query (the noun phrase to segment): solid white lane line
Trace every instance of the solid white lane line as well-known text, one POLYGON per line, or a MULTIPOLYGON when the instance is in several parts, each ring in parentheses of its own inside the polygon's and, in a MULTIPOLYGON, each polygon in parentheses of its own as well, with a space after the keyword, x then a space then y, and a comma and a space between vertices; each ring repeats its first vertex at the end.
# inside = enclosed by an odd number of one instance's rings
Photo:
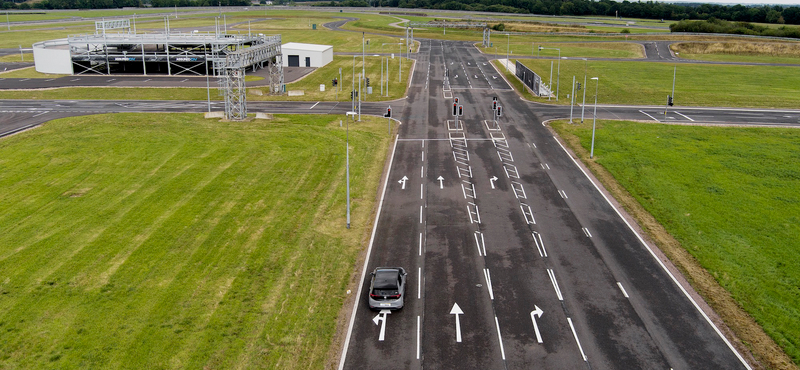
POLYGON ((506 358, 505 356, 503 343, 501 335, 499 326, 499 322, 497 318, 497 316, 495 316, 495 320, 497 329, 498 337, 500 345, 502 359, 505 360, 506 358))
POLYGON ((475 232, 474 235, 475 240, 476 244, 476 247, 478 251, 479 256, 483 256, 481 252, 481 248, 480 243, 478 239, 478 234, 481 232, 475 232))
POLYGON ((486 252, 484 236, 481 232, 481 243, 483 250, 483 255, 485 256, 487 255, 486 252))
POLYGON ((420 233, 419 236, 419 254, 421 257, 422 253, 422 233, 420 233))
POLYGON ((417 340, 416 357, 419 361, 420 357, 420 316, 417 316, 417 340))
POLYGON ((560 291, 556 278, 552 269, 547 269, 550 278, 556 292, 559 300, 563 302, 563 297, 560 291))
POLYGON ((493 300, 494 298, 493 294, 493 290, 491 281, 490 272, 488 268, 484 268, 484 274, 487 285, 488 290, 490 295, 490 299, 493 300))
POLYGON ((418 270, 418 299, 421 299, 421 282, 422 278, 421 267, 419 267, 418 270))
POLYGON ((571 318, 568 317, 568 322, 570 326, 575 339, 580 351, 582 358, 586 363, 587 359, 576 333, 574 326, 572 322, 571 318))
POLYGON ((693 122, 696 121, 691 118, 687 116, 676 111, 674 111, 674 113, 679 115, 693 122))
POLYGON ((639 110, 639 112, 649 117, 655 121, 657 122, 661 122, 659 120, 647 113, 641 110, 639 110))
POLYGON ((588 229, 584 227, 585 228, 582 228, 583 231, 587 237, 591 238, 592 236, 588 229))
POLYGON ((614 210, 620 218, 648 251, 654 259, 671 279, 676 286, 680 289, 697 310, 737 357, 746 369, 752 370, 752 368, 737 350, 733 346, 692 297, 678 281, 657 255, 653 251, 650 246, 619 211, 605 194, 600 189, 596 183, 590 178, 586 172, 577 161, 557 138, 553 137, 562 149, 599 193, 614 210))
POLYGON ((315 107, 319 104, 319 101, 317 102, 308 109, 313 109, 315 107))
MULTIPOLYGON (((387 186, 390 181, 385 181, 374 224, 363 266, 359 283, 358 289, 356 294, 360 294, 363 288, 371 253, 376 233, 380 215, 385 197, 387 186)), ((346 359, 347 349, 348 349, 355 321, 356 314, 360 303, 361 303, 359 299, 355 299, 354 302, 344 346, 343 345, 338 369, 343 370, 346 359)), ((391 170, 396 151, 397 141, 400 135, 396 135, 395 141, 390 159, 389 167, 389 175, 391 170)))
POLYGON ((619 287, 623 294, 625 298, 629 298, 629 296, 624 288, 620 282, 617 282, 618 287, 619 287))

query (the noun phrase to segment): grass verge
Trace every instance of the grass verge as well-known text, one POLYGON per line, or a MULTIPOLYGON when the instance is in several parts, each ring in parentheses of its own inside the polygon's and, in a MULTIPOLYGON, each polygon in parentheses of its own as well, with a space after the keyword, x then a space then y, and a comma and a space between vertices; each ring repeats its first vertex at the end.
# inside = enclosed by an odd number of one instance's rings
POLYGON ((774 42, 770 43, 723 42, 703 43, 682 42, 674 44, 670 46, 673 51, 677 52, 680 57, 689 59, 732 62, 763 63, 800 64, 800 43, 795 42, 789 43, 778 43, 774 42))
MULTIPOLYGON (((676 71, 675 104, 681 106, 751 107, 762 108, 795 108, 800 105, 800 68, 785 66, 763 66, 679 64, 676 71)), ((560 88, 561 103, 568 104, 567 96, 573 76, 582 83, 585 67, 587 78, 599 77, 598 103, 606 104, 664 105, 668 96, 672 93, 673 72, 676 65, 667 63, 598 61, 591 61, 586 64, 581 60, 561 60, 560 71, 564 80, 560 88)), ((549 82, 551 60, 519 60, 542 77, 545 83, 549 82)), ((553 65, 552 91, 556 92, 558 60, 553 65)), ((587 80, 587 101, 594 95, 594 82, 587 80)))
POLYGON ((588 158, 592 124, 572 125, 559 121, 550 124, 683 272, 706 300, 768 369, 797 369, 800 358, 800 269, 799 241, 796 235, 800 235, 800 201, 796 186, 800 173, 794 165, 800 157, 800 129, 680 126, 614 121, 598 121, 594 160, 588 158))
POLYGON ((0 141, 0 165, 2 169, 0 201, 0 326, 2 330, 0 369, 167 368, 269 368, 292 369, 322 368, 328 361, 328 353, 357 258, 368 235, 375 196, 389 144, 385 119, 370 118, 349 128, 353 228, 345 229, 345 129, 339 126, 340 116, 277 116, 271 121, 221 122, 190 114, 114 114, 61 119, 0 141))

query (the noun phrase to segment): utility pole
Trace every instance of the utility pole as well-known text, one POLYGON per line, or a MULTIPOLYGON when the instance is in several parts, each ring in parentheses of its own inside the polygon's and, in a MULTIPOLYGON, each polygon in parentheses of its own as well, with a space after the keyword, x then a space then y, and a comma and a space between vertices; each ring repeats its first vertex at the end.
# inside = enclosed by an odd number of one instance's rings
POLYGON ((570 98, 571 96, 570 113, 570 119, 569 123, 573 123, 573 110, 575 98, 575 76, 573 76, 572 88, 571 90, 572 92, 570 98))
MULTIPOLYGON (((346 131, 346 179, 347 213, 346 218, 347 226, 349 230, 351 221, 350 212, 350 192, 349 169, 349 119, 348 121, 346 131)), ((341 119, 340 124, 341 126, 341 119)))
POLYGON ((585 102, 586 88, 587 90, 586 82, 588 66, 588 60, 587 58, 583 58, 585 62, 585 66, 584 81, 582 86, 583 92, 583 100, 581 112, 581 123, 585 122, 584 121, 585 102))

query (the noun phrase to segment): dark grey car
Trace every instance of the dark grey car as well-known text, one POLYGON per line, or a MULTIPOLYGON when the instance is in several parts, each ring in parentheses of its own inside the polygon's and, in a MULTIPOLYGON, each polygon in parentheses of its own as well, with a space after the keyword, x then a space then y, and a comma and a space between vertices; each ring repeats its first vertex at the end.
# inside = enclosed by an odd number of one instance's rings
POLYGON ((401 309, 404 304, 404 295, 407 272, 401 267, 378 267, 371 273, 372 277, 369 290, 369 298, 368 296, 369 307, 374 310, 380 310, 385 309, 394 310, 401 309))

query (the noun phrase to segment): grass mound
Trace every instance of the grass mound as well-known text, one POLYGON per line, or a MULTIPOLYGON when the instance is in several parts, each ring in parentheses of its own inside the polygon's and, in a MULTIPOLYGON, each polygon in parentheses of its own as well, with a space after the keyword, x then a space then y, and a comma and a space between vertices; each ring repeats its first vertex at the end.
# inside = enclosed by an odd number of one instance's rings
POLYGON ((0 331, 0 369, 63 368, 265 368, 302 369, 323 368, 363 235, 367 232, 375 193, 388 143, 385 120, 350 124, 351 193, 353 200, 353 228, 345 230, 345 129, 339 127, 339 116, 277 116, 274 121, 222 122, 201 119, 199 115, 117 115, 81 117, 59 120, 0 141, 0 230, 0 331))

